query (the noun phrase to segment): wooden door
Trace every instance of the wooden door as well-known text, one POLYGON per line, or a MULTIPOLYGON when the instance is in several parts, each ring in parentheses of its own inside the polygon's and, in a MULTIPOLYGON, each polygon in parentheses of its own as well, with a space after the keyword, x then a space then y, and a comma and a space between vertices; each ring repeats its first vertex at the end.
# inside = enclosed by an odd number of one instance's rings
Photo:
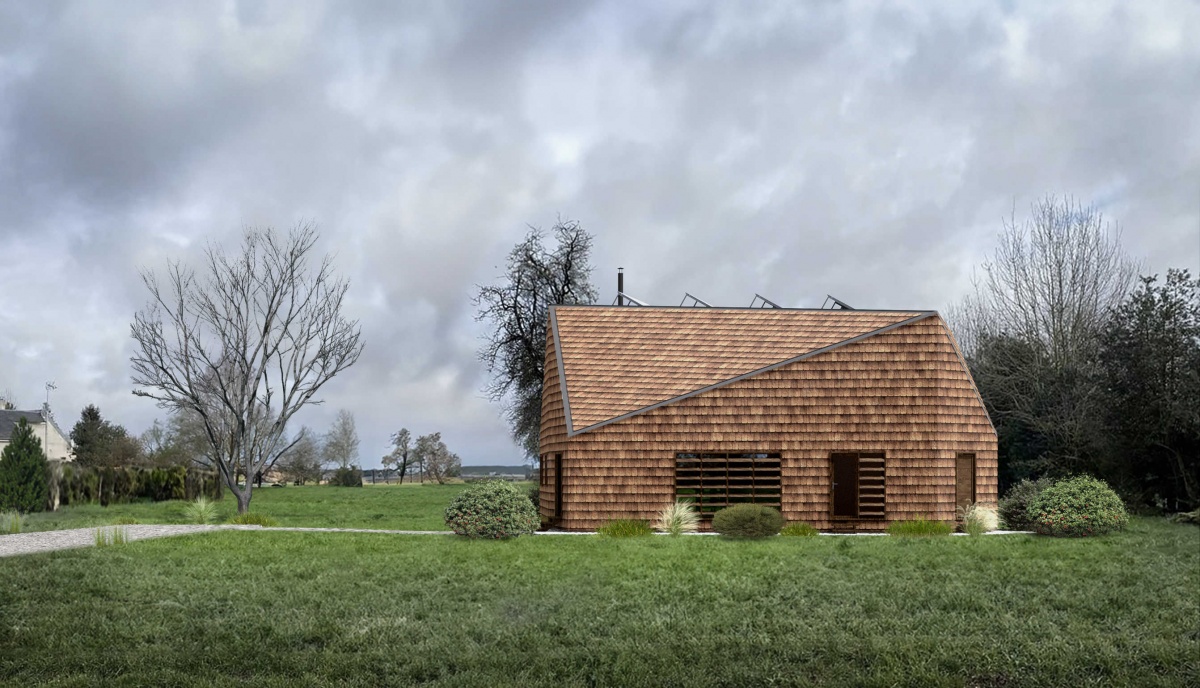
POLYGON ((556 522, 560 522, 562 518, 563 500, 563 462, 561 453, 554 454, 554 478, 555 482, 554 493, 554 518, 556 522))
POLYGON ((832 514, 833 518, 856 518, 859 514, 859 459, 858 454, 831 454, 832 472, 832 514))
POLYGON ((975 502, 976 490, 976 468, 975 453, 963 453, 956 456, 955 484, 956 488, 956 508, 964 508, 975 502))

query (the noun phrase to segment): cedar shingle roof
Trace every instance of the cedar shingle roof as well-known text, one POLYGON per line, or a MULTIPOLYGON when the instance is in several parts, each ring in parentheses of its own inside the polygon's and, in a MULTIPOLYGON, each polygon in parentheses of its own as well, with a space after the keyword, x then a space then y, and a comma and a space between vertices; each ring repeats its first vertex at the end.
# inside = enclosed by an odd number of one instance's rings
POLYGON ((932 314, 918 311, 821 310, 567 306, 554 306, 550 323, 555 330, 557 361, 563 373, 570 428, 573 432, 741 376, 932 314))

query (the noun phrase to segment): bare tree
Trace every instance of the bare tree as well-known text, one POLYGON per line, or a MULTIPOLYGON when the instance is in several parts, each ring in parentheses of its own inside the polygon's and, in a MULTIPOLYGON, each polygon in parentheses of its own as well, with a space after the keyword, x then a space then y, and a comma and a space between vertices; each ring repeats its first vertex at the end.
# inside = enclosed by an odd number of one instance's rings
POLYGON ((592 238, 579 223, 560 219, 552 231, 558 245, 551 252, 543 246, 543 232, 535 227, 509 254, 506 274, 501 285, 479 286, 474 301, 477 308, 476 319, 489 321, 493 329, 479 355, 494 379, 486 389, 492 401, 502 401, 513 437, 523 448, 529 461, 535 463, 538 457, 548 313, 551 305, 593 303, 598 295, 590 282, 590 253, 592 238))
POLYGON ((357 433, 353 414, 344 409, 339 411, 337 416, 330 430, 325 436, 322 451, 322 457, 325 463, 337 466, 344 469, 352 466, 358 460, 360 441, 357 433))
POLYGON ((392 451, 381 460, 384 467, 394 467, 399 472, 400 482, 403 483, 408 468, 413 463, 411 434, 407 428, 403 428, 393 434, 391 439, 393 447, 392 451))
POLYGON ((301 428, 298 438, 287 451, 283 453, 276 464, 287 478, 302 485, 309 481, 316 483, 320 481, 322 470, 321 452, 317 436, 306 426, 301 428))
POLYGON ((457 475, 461 470, 461 460, 458 455, 450 452, 441 438, 440 431, 431 434, 422 436, 417 439, 413 452, 417 460, 433 479, 440 484, 444 484, 447 478, 457 475))
POLYGON ((1041 468, 1076 469, 1085 447, 1095 437, 1103 387, 1096 367, 1099 339, 1110 310, 1119 304, 1136 280, 1138 266, 1121 250, 1118 233, 1097 210, 1068 199, 1045 198, 1033 205, 1030 220, 1019 224, 1013 215, 1004 225, 996 252, 976 278, 973 292, 949 314, 985 400, 1003 438, 1006 421, 1029 430, 1042 439, 1033 443, 1049 463, 1041 468))
POLYGON ((213 244, 206 251, 204 280, 177 261, 170 262, 164 284, 153 271, 145 270, 141 276, 152 297, 146 309, 138 312, 130 329, 138 351, 132 359, 134 394, 155 399, 161 407, 198 414, 215 467, 237 499, 239 514, 249 509, 253 477, 300 439, 284 440, 285 426, 302 406, 320 401, 313 397, 326 382, 357 361, 363 348, 359 324, 341 315, 348 283, 335 277, 329 256, 313 267, 308 259, 319 237, 312 225, 300 225, 285 237, 272 230, 246 230, 240 252, 232 254, 213 244), (248 476, 244 486, 238 484, 238 475, 248 476))

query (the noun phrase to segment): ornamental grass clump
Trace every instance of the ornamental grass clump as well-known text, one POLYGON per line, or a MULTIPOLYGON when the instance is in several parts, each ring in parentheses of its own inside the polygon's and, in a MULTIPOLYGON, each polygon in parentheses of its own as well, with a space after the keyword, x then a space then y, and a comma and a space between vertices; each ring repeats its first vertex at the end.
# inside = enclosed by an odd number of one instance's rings
POLYGON ((597 534, 606 537, 616 537, 620 538, 649 536, 653 534, 653 530, 647 521, 635 519, 616 519, 607 522, 597 529, 597 534))
POLYGON ((112 527, 110 528, 97 528, 95 531, 95 546, 100 547, 118 545, 122 545, 128 543, 128 535, 126 529, 122 527, 112 527))
POLYGON ((1128 524, 1128 514, 1119 496, 1103 481, 1087 476, 1078 476, 1058 481, 1044 490, 1028 505, 1033 527, 1038 534, 1060 537, 1084 537, 1103 534, 1122 529, 1128 524))
POLYGON ((531 502, 527 493, 513 485, 502 481, 487 481, 471 485, 455 496, 445 511, 445 523, 457 534, 472 538, 497 539, 513 538, 525 534, 531 534, 540 526, 540 515, 531 502))
POLYGON ((10 510, 11 511, 0 512, 0 534, 16 534, 22 532, 24 524, 24 517, 18 511, 10 510))
POLYGON ((210 524, 216 519, 217 513, 216 503, 203 496, 199 496, 196 500, 185 505, 183 511, 183 515, 186 520, 192 523, 199 524, 210 524))
POLYGON ((948 523, 920 518, 901 521, 895 521, 888 525, 887 531, 889 535, 905 537, 933 537, 950 535, 955 528, 948 523))
POLYGON ((999 526, 999 516, 995 508, 973 503, 966 507, 959 509, 962 522, 962 531, 973 536, 981 535, 987 532, 997 530, 999 526))
POLYGON ((654 529, 674 536, 695 532, 699 529, 700 517, 694 506, 690 502, 681 500, 672 503, 663 508, 654 524, 654 529))
POLYGON ((257 525, 265 527, 275 527, 279 525, 277 520, 265 514, 254 512, 246 512, 248 513, 237 514, 226 521, 231 524, 240 525, 257 525))
POLYGON ((797 537, 810 537, 819 535, 818 529, 814 526, 806 522, 793 522, 787 524, 780 532, 780 536, 797 537))
POLYGON ((717 511, 713 518, 712 525, 714 530, 724 536, 741 539, 754 539, 763 538, 779 534, 784 525, 784 519, 779 510, 767 506, 747 503, 734 505, 717 511))

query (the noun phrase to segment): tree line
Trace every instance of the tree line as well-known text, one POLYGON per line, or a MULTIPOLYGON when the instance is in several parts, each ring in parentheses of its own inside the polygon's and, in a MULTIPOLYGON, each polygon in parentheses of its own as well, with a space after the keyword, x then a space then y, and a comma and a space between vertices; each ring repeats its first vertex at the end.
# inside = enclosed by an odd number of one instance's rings
MULTIPOLYGON (((177 412, 169 415, 165 421, 157 419, 141 436, 133 436, 121 425, 104 418, 96 405, 87 405, 69 434, 75 448, 75 461, 82 466, 196 466, 213 470, 214 462, 200 422, 193 413, 177 412)), ((289 481, 301 484, 320 481, 326 469, 359 470, 360 446, 354 415, 347 410, 341 410, 326 433, 318 433, 306 425, 301 427, 288 448, 252 478, 259 483, 264 475, 274 473, 289 481)), ((428 479, 441 483, 461 472, 461 457, 448 449, 439 431, 413 439, 409 430, 405 428, 392 435, 392 451, 381 459, 385 467, 396 471, 402 482, 410 470, 422 480, 428 479)))
POLYGON ((1026 221, 1006 220, 995 252, 976 275, 973 292, 951 310, 951 320, 978 388, 999 436, 1001 491, 1023 479, 1085 473, 1107 480, 1131 506, 1184 511, 1200 507, 1200 283, 1185 269, 1169 269, 1165 277, 1139 274, 1141 267, 1122 250, 1119 232, 1095 209, 1068 199, 1047 198, 1034 204, 1026 221))

